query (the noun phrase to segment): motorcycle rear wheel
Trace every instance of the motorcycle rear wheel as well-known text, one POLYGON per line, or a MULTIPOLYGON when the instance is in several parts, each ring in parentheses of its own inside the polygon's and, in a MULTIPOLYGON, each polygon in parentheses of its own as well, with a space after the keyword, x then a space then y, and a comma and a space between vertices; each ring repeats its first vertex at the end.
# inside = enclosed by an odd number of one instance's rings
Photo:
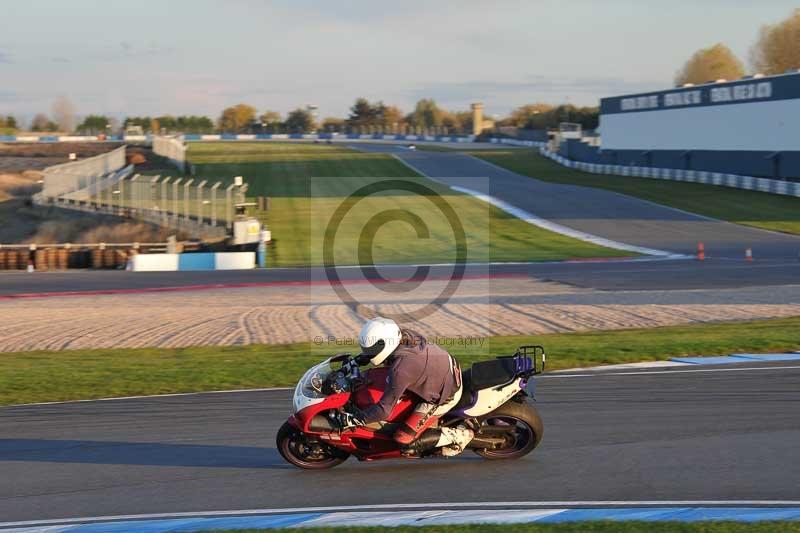
MULTIPOLYGON (((506 440, 505 445, 499 448, 479 448, 473 449, 474 453, 487 459, 517 459, 526 455, 538 446, 543 436, 543 423, 536 408, 528 402, 522 403, 512 401, 503 405, 480 419, 481 427, 493 430, 493 437, 502 427, 508 430, 501 432, 506 440)), ((479 429, 478 435, 482 434, 479 429)))
POLYGON ((318 470, 332 468, 342 463, 349 457, 348 453, 336 449, 324 443, 309 438, 296 428, 286 421, 279 430, 276 439, 276 446, 281 456, 289 463, 299 468, 311 470, 318 470))

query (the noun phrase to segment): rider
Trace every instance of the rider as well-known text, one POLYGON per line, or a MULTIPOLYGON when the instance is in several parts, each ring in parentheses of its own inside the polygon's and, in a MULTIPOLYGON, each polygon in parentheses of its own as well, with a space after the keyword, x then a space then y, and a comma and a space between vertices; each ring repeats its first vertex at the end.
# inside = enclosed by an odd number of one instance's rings
MULTIPOLYGON (((353 423, 363 425, 385 420, 404 393, 411 392, 422 400, 394 433, 394 439, 406 449, 413 452, 421 434, 437 425, 438 419, 458 403, 462 394, 461 373, 457 361, 438 345, 429 343, 422 335, 411 330, 402 329, 391 319, 378 317, 368 321, 362 328, 358 338, 363 353, 358 358, 363 363, 370 362, 375 365, 385 364, 389 366, 387 385, 379 401, 360 413, 351 413, 353 423)), ((426 446, 441 448, 442 455, 451 456, 461 453, 474 436, 473 431, 464 427, 431 429, 425 438, 426 446)))

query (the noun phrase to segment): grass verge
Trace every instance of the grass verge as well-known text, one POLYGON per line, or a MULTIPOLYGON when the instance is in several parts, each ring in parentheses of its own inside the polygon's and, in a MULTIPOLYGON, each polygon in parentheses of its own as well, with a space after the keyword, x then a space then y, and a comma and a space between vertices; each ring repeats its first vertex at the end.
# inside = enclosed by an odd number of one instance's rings
MULTIPOLYGON (((612 522, 608 521, 588 522, 580 522, 545 524, 506 524, 502 525, 484 524, 443 526, 353 527, 305 528, 301 531, 308 533, 375 533, 379 532, 406 533, 504 533, 511 531, 522 533, 636 533, 640 532, 657 533, 709 533, 780 532, 793 533, 800 532, 800 522, 777 521, 748 523, 734 522, 656 522, 628 521, 612 522)), ((264 533, 275 530, 249 529, 247 530, 233 530, 218 533, 264 533)))
POLYGON ((586 186, 609 190, 702 215, 750 226, 787 233, 800 234, 800 198, 708 185, 633 177, 593 174, 566 168, 540 155, 534 150, 510 150, 506 151, 471 151, 470 154, 518 173, 548 182, 586 186))
MULTIPOLYGON (((354 350, 353 345, 322 344, 260 345, 166 349, 106 349, 51 352, 43 351, 0 354, 0 405, 124 396, 283 386, 293 386, 306 369, 330 354, 354 350)), ((548 369, 656 360, 685 355, 715 355, 742 352, 776 352, 800 349, 800 317, 746 322, 703 324, 655 328, 530 336, 489 337, 482 342, 456 342, 444 346, 466 366, 475 361, 512 353, 517 346, 534 342, 544 345, 548 354, 548 369)))
POLYGON ((543 261, 576 258, 629 256, 630 252, 608 249, 537 228, 492 206, 420 176, 388 154, 358 152, 340 145, 260 142, 256 143, 195 143, 190 145, 189 156, 200 179, 227 181, 240 174, 246 178, 250 195, 267 195, 271 202, 269 210, 260 214, 272 231, 275 241, 269 249, 268 265, 277 266, 307 266, 323 264, 322 243, 327 225, 337 208, 360 187, 377 182, 381 178, 397 178, 430 189, 427 200, 415 193, 394 192, 363 197, 343 219, 335 241, 335 265, 364 264, 363 255, 369 251, 375 263, 455 262, 456 258, 451 223, 429 200, 437 196, 451 207, 464 228, 468 261, 543 261), (373 216, 393 211, 404 216, 390 221, 374 221, 373 216), (423 222, 430 234, 418 234, 410 222, 414 216, 423 222), (364 228, 379 227, 373 239, 361 239, 364 228))

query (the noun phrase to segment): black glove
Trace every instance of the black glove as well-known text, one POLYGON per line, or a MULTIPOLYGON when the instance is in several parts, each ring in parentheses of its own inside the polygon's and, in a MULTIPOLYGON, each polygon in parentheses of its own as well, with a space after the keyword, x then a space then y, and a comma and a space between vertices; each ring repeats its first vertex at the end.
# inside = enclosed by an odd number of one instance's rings
POLYGON ((354 360, 358 365, 362 366, 366 365, 370 362, 371 356, 367 354, 363 353, 362 353, 357 356, 354 360))
POLYGON ((345 375, 349 375, 353 373, 358 370, 359 364, 356 359, 350 359, 343 364, 341 370, 345 372, 345 375))

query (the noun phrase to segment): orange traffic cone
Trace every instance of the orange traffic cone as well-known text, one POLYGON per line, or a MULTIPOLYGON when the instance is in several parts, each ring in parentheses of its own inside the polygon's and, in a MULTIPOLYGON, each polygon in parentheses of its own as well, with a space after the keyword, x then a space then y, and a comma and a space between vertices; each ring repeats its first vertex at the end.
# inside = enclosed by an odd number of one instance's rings
POLYGON ((753 261, 753 257, 752 250, 751 248, 747 248, 745 251, 745 260, 749 262, 751 262, 753 261))
POLYGON ((698 242, 697 249, 697 259, 701 261, 705 260, 705 256, 704 243, 700 242, 698 242))

